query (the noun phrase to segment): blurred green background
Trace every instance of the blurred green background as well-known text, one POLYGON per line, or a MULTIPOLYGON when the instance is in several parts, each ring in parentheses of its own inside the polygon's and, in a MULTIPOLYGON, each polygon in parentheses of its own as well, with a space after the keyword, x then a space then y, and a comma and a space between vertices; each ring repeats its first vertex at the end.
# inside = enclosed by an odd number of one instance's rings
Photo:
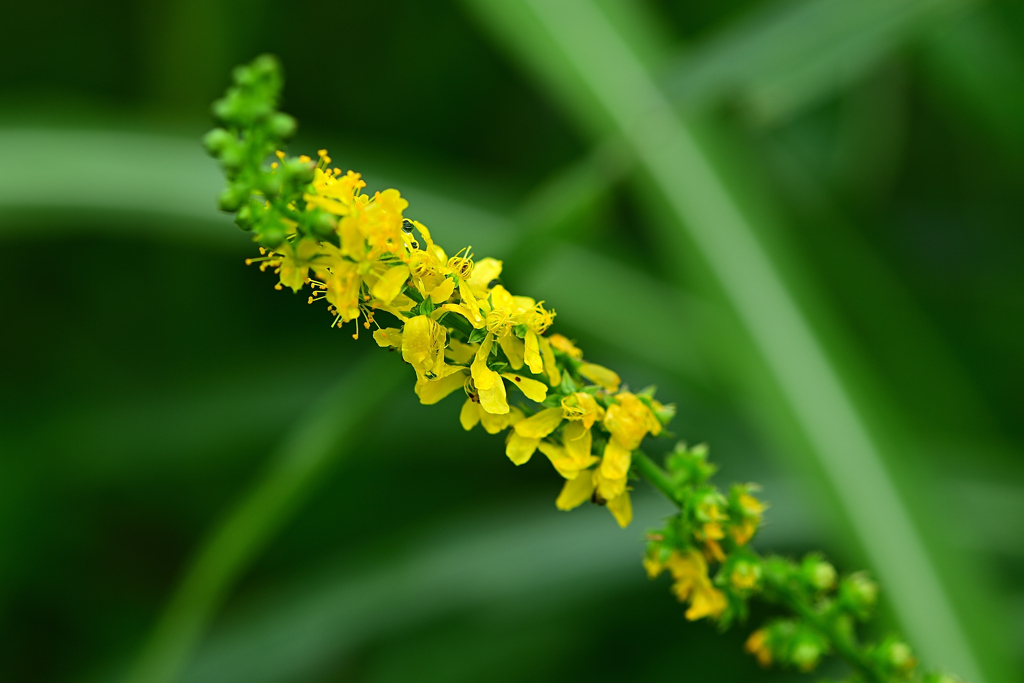
POLYGON ((877 635, 899 627, 927 664, 948 667, 978 683, 1024 681, 1024 230, 1024 4, 1010 0, 466 0, 462 2, 117 1, 90 3, 51 0, 5 5, 0 78, 0 235, 7 264, 0 275, 3 368, 0 386, 0 681, 689 681, 815 680, 787 672, 761 673, 741 642, 768 611, 720 636, 710 624, 686 622, 663 581, 648 582, 640 565, 643 531, 668 508, 640 484, 634 524, 622 532, 602 510, 555 511, 559 480, 545 461, 513 468, 498 438, 460 430, 456 397, 432 408, 417 404, 410 370, 371 343, 328 328, 329 316, 242 263, 254 248, 215 206, 221 175, 197 143, 231 67, 267 50, 280 56, 288 73, 284 105, 302 124, 293 152, 328 147, 337 165, 364 172, 371 190, 397 186, 443 245, 505 259, 508 286, 556 308, 558 329, 637 388, 653 382, 680 410, 673 428, 681 439, 710 442, 722 482, 759 480, 772 506, 758 548, 797 554, 821 547, 844 571, 868 566, 886 590, 877 635))

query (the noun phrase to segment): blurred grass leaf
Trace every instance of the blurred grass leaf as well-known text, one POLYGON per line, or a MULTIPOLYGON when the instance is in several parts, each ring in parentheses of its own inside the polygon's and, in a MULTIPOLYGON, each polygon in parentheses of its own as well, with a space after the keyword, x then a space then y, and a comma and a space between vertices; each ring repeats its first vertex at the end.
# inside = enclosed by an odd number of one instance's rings
POLYGON ((768 4, 753 15, 680 55, 662 69, 666 94, 688 113, 696 113, 725 102, 734 102, 758 124, 768 124, 790 116, 806 106, 816 104, 854 82, 912 39, 964 10, 978 4, 978 0, 803 0, 768 4))
POLYGON ((365 418, 376 410, 398 385, 404 369, 384 355, 364 363, 343 377, 291 431, 263 474, 209 533, 126 679, 146 683, 176 680, 206 629, 208 623, 236 581, 254 558, 315 489, 318 477, 342 455, 348 455, 345 443, 365 418))

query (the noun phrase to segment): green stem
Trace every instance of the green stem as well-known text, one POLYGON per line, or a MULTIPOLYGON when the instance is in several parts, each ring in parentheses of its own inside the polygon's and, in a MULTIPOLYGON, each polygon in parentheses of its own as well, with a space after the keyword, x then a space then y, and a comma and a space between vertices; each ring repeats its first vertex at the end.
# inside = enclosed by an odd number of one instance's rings
POLYGON ((641 451, 633 451, 633 463, 637 472, 645 478, 671 501, 682 508, 683 502, 665 471, 654 462, 651 458, 641 451))

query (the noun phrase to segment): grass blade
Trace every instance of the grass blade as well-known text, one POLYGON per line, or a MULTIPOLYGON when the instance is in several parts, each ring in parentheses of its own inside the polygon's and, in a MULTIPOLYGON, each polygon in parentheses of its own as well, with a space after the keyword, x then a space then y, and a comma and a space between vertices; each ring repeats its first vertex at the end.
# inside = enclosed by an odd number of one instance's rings
POLYGON ((316 487, 317 476, 344 454, 343 442, 397 387, 403 368, 388 357, 381 356, 363 364, 345 376, 291 432, 267 470, 215 526, 200 549, 138 658, 124 680, 133 683, 159 683, 177 680, 211 618, 243 571, 316 487))

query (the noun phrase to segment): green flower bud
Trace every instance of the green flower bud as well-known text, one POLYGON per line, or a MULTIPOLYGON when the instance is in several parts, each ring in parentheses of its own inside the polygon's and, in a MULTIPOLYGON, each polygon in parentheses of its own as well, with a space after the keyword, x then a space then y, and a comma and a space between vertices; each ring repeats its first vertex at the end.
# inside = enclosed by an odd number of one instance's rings
POLYGON ((909 678, 918 663, 909 646, 905 643, 894 638, 888 638, 878 646, 875 655, 880 664, 888 671, 900 678, 909 678))
POLYGON ((308 227, 313 236, 324 238, 331 236, 334 232, 336 225, 336 219, 329 213, 320 209, 310 212, 308 227))
POLYGON ((295 133, 297 129, 297 122, 292 116, 282 113, 276 113, 271 118, 269 122, 269 127, 271 132, 276 138, 285 139, 291 138, 295 133))
POLYGON ((805 634, 800 634, 794 640, 790 654, 790 659, 791 663, 802 671, 807 672, 813 670, 817 665, 823 654, 823 649, 817 640, 805 634))
POLYGON ((281 176, 277 174, 265 174, 262 180, 262 189, 265 196, 269 199, 273 199, 279 196, 282 190, 283 182, 281 176))
POLYGON ((316 166, 314 161, 305 162, 301 161, 297 158, 287 158, 282 165, 282 170, 288 178, 293 180, 301 184, 312 182, 316 166))
POLYGON ((230 185, 222 192, 219 198, 219 206, 222 211, 233 212, 237 211, 242 203, 246 198, 247 193, 244 188, 241 188, 236 185, 230 185))
POLYGON ((878 585, 862 572, 858 572, 847 577, 842 581, 839 593, 841 603, 850 609, 859 619, 863 620, 868 618, 877 602, 879 590, 878 585))
POLYGON ((834 588, 836 583, 837 573, 834 567, 829 563, 818 556, 811 555, 805 558, 801 566, 801 578, 813 591, 822 592, 830 590, 834 588))
POLYGON ((213 156, 218 156, 225 147, 232 142, 233 136, 226 130, 222 128, 214 128, 205 135, 203 139, 203 144, 208 153, 213 156))
POLYGON ((212 113, 215 118, 221 121, 229 121, 234 118, 237 108, 233 98, 228 97, 224 97, 213 102, 211 106, 212 113))
POLYGON ((270 248, 275 248, 284 242, 287 234, 284 225, 278 220, 271 220, 259 226, 259 235, 258 240, 261 245, 270 248))
POLYGON ((242 230, 249 231, 253 229, 254 215, 251 205, 246 204, 239 209, 236 215, 235 222, 242 230))
POLYGON ((253 84, 256 80, 257 74, 250 66, 245 65, 241 65, 233 69, 232 76, 235 83, 240 86, 245 86, 253 84))
POLYGON ((236 140, 231 140, 226 142, 220 153, 219 158, 224 168, 230 171, 236 171, 241 168, 244 162, 244 154, 242 149, 236 140))

